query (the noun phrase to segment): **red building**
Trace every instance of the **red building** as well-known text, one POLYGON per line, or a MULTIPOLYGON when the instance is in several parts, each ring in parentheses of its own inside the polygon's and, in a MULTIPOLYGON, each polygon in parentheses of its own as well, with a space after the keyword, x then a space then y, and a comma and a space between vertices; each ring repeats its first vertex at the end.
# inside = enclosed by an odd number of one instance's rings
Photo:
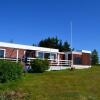
POLYGON ((25 63, 29 63, 30 61, 30 60, 38 58, 43 59, 48 59, 50 63, 50 70, 57 69, 57 70, 60 69, 64 69, 72 67, 79 68, 87 68, 91 67, 91 52, 86 50, 77 51, 67 52, 59 52, 59 50, 57 49, 48 48, 40 47, 25 45, 10 43, 0 42, 0 59, 6 59, 16 61, 16 62, 21 61, 25 63), (28 61, 25 61, 26 60, 28 61))

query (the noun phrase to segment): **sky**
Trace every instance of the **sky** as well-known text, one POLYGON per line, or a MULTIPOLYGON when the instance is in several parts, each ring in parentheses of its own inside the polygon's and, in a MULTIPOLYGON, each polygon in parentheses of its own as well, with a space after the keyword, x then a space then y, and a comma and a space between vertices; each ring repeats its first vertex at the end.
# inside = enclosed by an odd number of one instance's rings
POLYGON ((70 40, 71 34, 71 27, 70 23, 72 22, 72 46, 77 50, 85 49, 86 50, 90 50, 97 49, 97 50, 100 54, 100 48, 99 44, 100 38, 100 0, 0 0, 0 41, 3 42, 7 42, 12 41, 15 43, 32 45, 33 43, 36 44, 42 39, 44 39, 48 37, 53 37, 57 36, 60 39, 64 41, 66 41, 67 40, 70 44, 71 42, 71 38, 70 40))

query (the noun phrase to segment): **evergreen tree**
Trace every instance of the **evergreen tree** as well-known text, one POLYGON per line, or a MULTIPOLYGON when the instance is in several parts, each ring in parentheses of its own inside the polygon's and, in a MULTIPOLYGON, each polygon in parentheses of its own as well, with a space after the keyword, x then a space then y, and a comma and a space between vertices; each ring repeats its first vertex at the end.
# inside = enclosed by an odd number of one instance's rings
POLYGON ((94 65, 98 64, 99 63, 99 59, 97 50, 95 48, 92 52, 91 57, 91 64, 94 65))
POLYGON ((56 37, 52 37, 50 38, 49 36, 48 38, 40 41, 38 45, 38 46, 43 47, 52 48, 59 49, 60 52, 64 52, 69 51, 71 50, 70 46, 66 40, 63 44, 62 41, 63 40, 60 40, 56 37))
POLYGON ((62 51, 70 51, 72 49, 68 47, 70 47, 70 46, 66 40, 63 45, 63 47, 62 51))

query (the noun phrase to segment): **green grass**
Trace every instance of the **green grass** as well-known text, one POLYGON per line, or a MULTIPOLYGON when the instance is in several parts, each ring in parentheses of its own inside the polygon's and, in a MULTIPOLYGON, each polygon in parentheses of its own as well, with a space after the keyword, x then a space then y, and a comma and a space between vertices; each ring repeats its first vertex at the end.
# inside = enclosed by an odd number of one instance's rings
POLYGON ((89 69, 76 70, 72 71, 68 70, 58 71, 53 71, 42 73, 29 74, 25 74, 21 80, 18 80, 10 82, 4 84, 0 84, 0 100, 100 100, 100 68, 99 66, 97 67, 93 67, 89 69))

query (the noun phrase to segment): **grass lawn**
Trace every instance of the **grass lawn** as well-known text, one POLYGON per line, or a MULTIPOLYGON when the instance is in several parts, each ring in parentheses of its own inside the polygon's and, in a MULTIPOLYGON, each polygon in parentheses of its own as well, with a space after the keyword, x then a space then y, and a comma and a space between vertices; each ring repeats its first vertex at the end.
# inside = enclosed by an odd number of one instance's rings
POLYGON ((100 68, 99 66, 97 67, 93 67, 89 69, 76 70, 72 71, 68 70, 58 71, 53 71, 42 73, 29 74, 25 74, 21 80, 18 80, 10 82, 4 84, 0 84, 0 100, 100 100, 100 68))

